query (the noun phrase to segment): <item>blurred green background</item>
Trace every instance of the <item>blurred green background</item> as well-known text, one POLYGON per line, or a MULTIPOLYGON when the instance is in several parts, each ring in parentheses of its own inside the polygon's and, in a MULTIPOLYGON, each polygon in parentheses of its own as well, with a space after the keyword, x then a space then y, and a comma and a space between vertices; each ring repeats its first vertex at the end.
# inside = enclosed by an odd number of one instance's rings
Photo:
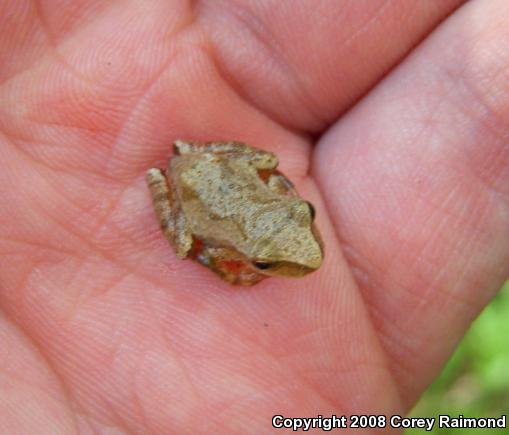
MULTIPOLYGON (((419 417, 435 417, 440 414, 447 414, 453 417, 461 414, 465 417, 499 417, 503 414, 508 415, 509 425, 509 280, 498 295, 476 320, 440 375, 428 389, 409 416, 419 417)), ((435 428, 430 433, 422 429, 409 429, 404 432, 408 435, 428 433, 447 434, 471 434, 496 432, 496 429, 439 429, 435 428)), ((498 429, 498 433, 509 433, 509 429, 498 429)))

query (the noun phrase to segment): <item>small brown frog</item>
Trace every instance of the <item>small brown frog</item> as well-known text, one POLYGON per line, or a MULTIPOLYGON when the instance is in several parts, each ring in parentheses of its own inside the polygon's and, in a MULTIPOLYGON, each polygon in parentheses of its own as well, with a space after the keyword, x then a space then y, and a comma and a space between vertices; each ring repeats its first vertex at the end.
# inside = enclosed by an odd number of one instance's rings
POLYGON ((276 155, 239 142, 219 142, 201 143, 178 140, 174 142, 174 154, 165 171, 155 168, 149 170, 146 177, 152 196, 154 207, 162 230, 174 247, 178 257, 194 259, 218 274, 229 283, 243 285, 252 285, 269 276, 300 277, 319 268, 323 258, 323 245, 313 222, 315 212, 312 205, 299 197, 290 181, 276 169, 278 162, 276 155))

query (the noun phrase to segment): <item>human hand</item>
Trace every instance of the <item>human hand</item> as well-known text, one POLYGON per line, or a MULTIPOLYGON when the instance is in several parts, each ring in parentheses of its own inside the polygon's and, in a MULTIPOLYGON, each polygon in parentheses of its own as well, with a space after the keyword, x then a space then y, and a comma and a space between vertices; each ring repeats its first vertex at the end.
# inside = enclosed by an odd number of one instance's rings
POLYGON ((404 414, 436 375, 471 322, 509 274, 509 146, 507 2, 417 1, 413 2, 301 1, 190 2, 186 1, 5 0, 0 8, 0 343, 0 433, 268 433, 273 415, 314 417, 320 414, 404 414), (177 260, 157 226, 143 175, 149 166, 163 166, 176 137, 198 140, 236 139, 277 152, 282 170, 316 207, 318 225, 325 241, 325 261, 320 270, 302 279, 269 279, 251 288, 233 288, 196 263, 177 260))

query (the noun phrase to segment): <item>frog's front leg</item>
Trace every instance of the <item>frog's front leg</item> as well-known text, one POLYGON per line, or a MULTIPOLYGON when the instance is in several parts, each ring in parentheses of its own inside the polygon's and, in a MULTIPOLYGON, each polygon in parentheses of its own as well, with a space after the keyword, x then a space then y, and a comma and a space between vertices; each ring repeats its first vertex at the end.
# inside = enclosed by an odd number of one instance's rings
POLYGON ((272 170, 276 168, 278 164, 278 159, 273 153, 255 148, 241 142, 232 141, 226 142, 209 142, 205 143, 191 142, 176 140, 173 145, 175 155, 183 155, 197 153, 206 153, 222 155, 229 158, 234 159, 246 160, 253 164, 258 170, 272 170))
POLYGON ((184 215, 178 206, 177 208, 172 198, 172 193, 169 187, 167 178, 161 169, 155 168, 150 168, 146 175, 146 180, 151 193, 153 205, 162 230, 165 236, 172 244, 175 248, 176 253, 178 257, 183 258, 187 257, 192 245, 192 237, 188 230, 184 215))

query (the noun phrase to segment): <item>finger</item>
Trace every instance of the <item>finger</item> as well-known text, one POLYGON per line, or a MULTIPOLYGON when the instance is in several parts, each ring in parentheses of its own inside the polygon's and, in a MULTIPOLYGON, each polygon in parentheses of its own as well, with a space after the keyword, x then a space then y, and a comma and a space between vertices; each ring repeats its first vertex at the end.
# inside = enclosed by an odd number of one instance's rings
POLYGON ((377 327, 406 401, 409 405, 435 375, 473 319, 499 288, 509 273, 509 60, 508 32, 509 6, 504 0, 469 3, 443 24, 424 44, 321 140, 313 168, 325 196, 350 263, 357 273, 357 278, 377 327))
POLYGON ((310 0, 302 2, 278 1, 219 2, 215 1, 199 2, 196 11, 199 23, 204 26, 214 43, 219 70, 235 87, 239 94, 279 122, 299 130, 317 131, 326 126, 370 88, 441 20, 454 10, 462 2, 458 0, 435 2, 420 0, 411 2, 399 1, 320 1, 310 0))

